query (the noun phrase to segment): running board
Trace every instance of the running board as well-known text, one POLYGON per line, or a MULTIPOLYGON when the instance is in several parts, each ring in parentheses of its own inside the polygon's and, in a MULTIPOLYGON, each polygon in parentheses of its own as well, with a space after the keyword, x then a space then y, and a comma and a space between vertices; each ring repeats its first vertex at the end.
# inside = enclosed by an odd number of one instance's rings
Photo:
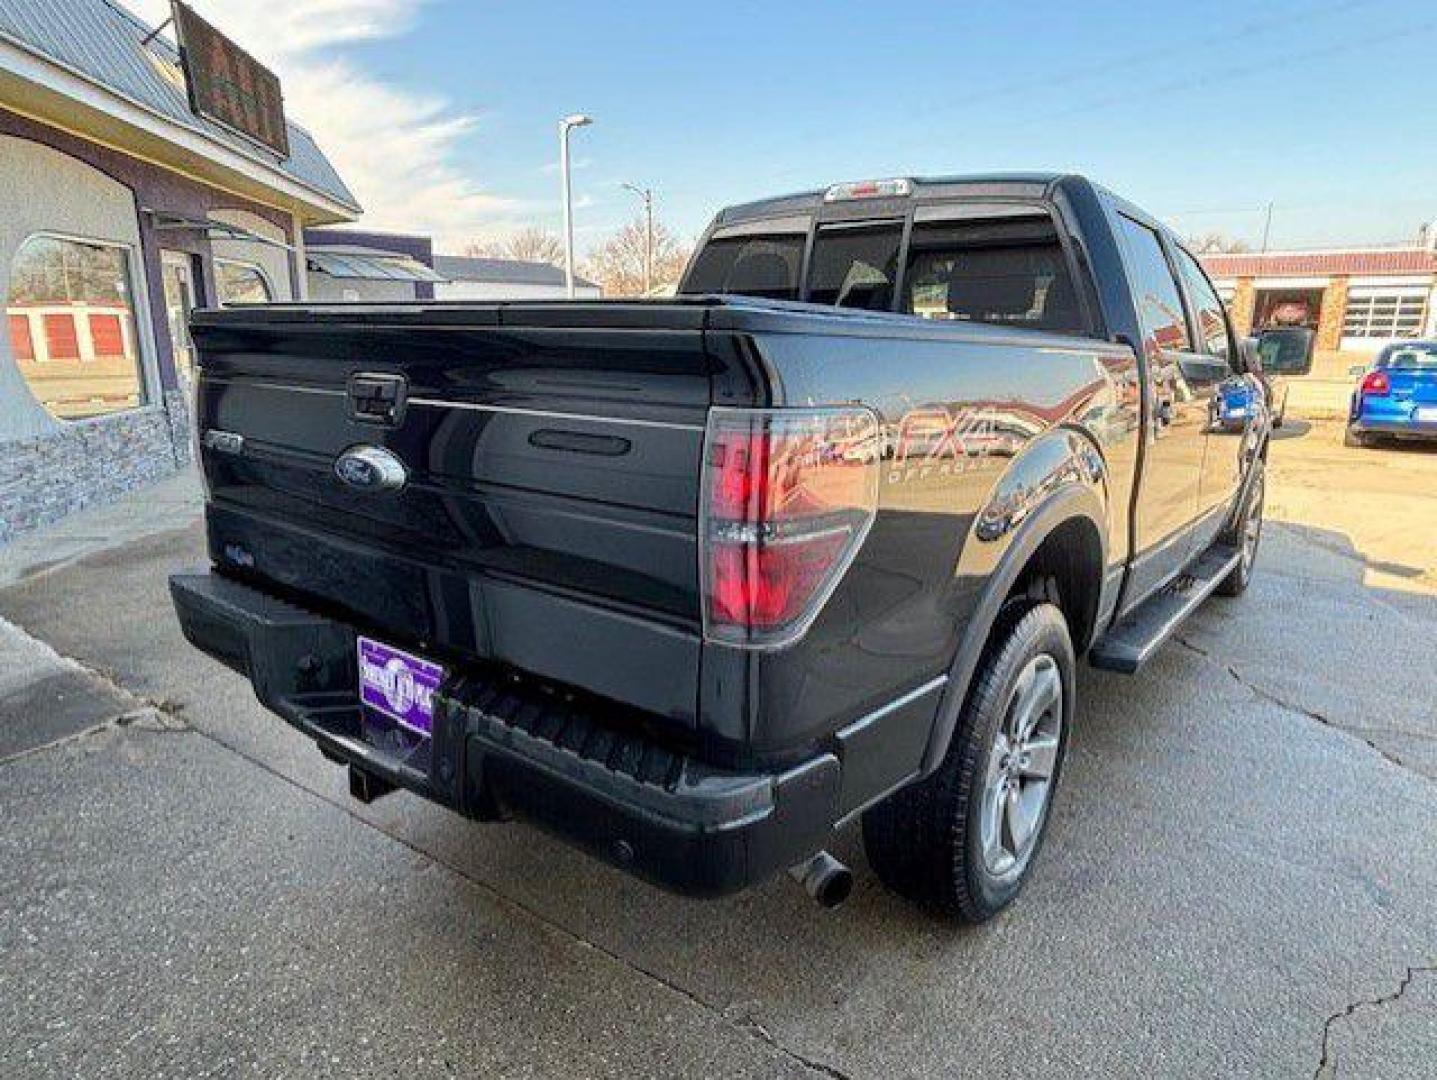
POLYGON ((1241 550, 1225 544, 1215 544, 1174 582, 1157 593, 1114 625, 1093 644, 1089 652, 1089 661, 1094 667, 1129 674, 1137 672, 1195 609, 1214 592, 1217 587, 1240 562, 1241 550))

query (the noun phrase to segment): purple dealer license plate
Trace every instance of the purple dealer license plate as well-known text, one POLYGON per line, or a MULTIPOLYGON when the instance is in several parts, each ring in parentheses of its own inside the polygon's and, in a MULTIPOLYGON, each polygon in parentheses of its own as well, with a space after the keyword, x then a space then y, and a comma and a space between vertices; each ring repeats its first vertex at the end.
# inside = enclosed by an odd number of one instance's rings
POLYGON ((433 698, 443 679, 444 671, 441 666, 360 635, 357 639, 360 695, 363 704, 392 719, 411 731, 427 736, 432 735, 434 708, 433 698))

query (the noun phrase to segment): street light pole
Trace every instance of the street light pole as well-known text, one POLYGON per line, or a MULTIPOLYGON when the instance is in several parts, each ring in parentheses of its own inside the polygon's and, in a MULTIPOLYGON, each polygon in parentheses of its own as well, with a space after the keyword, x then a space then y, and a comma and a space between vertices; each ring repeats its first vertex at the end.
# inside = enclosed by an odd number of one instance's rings
POLYGON ((592 118, 583 114, 572 114, 559 120, 560 161, 565 257, 566 296, 570 299, 575 298, 574 253, 572 201, 569 149, 569 136, 573 128, 586 126, 592 123, 592 118))
POLYGON ((639 196, 643 203, 646 217, 645 238, 644 292, 646 296, 651 292, 653 285, 654 232, 653 227, 653 193, 651 188, 640 188, 634 184, 624 183, 621 186, 639 196))

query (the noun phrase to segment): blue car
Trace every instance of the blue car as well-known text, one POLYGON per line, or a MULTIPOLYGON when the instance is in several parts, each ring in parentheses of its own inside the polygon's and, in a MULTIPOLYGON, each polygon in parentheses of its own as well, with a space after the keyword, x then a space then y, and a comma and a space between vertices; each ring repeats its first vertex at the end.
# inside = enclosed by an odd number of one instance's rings
POLYGON ((1249 382, 1240 378, 1232 378, 1220 383, 1210 403, 1209 428, 1216 431, 1240 432, 1246 429, 1250 418, 1256 417, 1258 404, 1262 391, 1249 382))
POLYGON ((1386 436, 1404 439, 1437 440, 1437 341, 1410 341, 1387 346, 1364 373, 1360 384, 1353 393, 1345 441, 1348 446, 1371 446, 1377 438, 1386 436))

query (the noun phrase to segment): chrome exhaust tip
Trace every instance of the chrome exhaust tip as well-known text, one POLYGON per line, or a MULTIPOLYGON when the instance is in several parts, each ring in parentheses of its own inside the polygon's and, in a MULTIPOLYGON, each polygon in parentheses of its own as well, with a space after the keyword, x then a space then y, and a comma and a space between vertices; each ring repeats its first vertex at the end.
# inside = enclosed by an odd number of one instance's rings
POLYGON ((843 903, 851 893, 853 885, 852 871, 826 851, 820 851, 808 860, 789 868, 789 873, 822 908, 833 909, 843 903))

